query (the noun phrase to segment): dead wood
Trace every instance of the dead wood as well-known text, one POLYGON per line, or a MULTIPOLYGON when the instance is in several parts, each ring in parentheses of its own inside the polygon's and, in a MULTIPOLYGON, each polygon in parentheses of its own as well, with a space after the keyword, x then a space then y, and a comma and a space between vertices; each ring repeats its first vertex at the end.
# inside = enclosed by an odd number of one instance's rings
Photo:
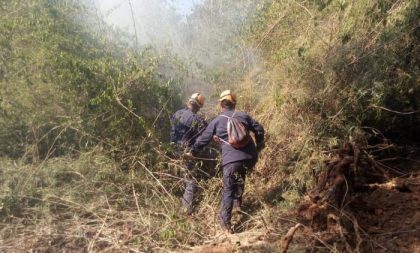
POLYGON ((299 223, 294 226, 295 227, 290 228, 286 235, 281 239, 280 249, 280 253, 286 253, 288 249, 289 245, 292 240, 295 233, 298 228, 303 227, 303 225, 299 223))
POLYGON ((398 178, 394 178, 394 179, 389 181, 385 183, 377 183, 367 184, 366 186, 372 189, 380 189, 393 190, 397 190, 401 192, 411 192, 410 186, 405 183, 405 181, 398 178))

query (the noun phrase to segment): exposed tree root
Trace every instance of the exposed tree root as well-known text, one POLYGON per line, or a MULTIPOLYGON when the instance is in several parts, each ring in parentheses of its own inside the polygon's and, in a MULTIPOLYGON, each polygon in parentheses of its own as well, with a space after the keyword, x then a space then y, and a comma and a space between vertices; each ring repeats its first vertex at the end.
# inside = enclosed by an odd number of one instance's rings
POLYGON ((341 252, 380 252, 388 250, 402 252, 410 252, 420 249, 416 248, 420 240, 416 236, 420 231, 420 177, 409 173, 404 173, 381 162, 377 162, 372 154, 382 153, 384 149, 381 145, 377 150, 371 147, 362 147, 353 143, 346 143, 343 148, 334 150, 335 157, 326 163, 326 169, 317 175, 317 185, 308 195, 299 208, 298 215, 303 223, 319 234, 322 241, 337 248, 341 252), (399 237, 403 238, 399 244, 389 242, 399 237), (402 231, 407 234, 401 235, 402 231))

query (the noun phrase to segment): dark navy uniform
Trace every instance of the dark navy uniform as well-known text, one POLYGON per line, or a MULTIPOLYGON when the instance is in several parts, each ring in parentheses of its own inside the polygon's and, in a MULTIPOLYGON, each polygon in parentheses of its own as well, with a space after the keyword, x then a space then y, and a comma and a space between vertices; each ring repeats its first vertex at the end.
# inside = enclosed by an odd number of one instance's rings
MULTIPOLYGON (((182 151, 185 147, 191 148, 200 133, 204 130, 207 125, 203 118, 198 115, 187 108, 177 111, 171 118, 171 126, 170 141, 176 144, 178 151, 182 151)), ((182 204, 189 214, 191 214, 193 210, 193 203, 194 195, 198 188, 195 177, 195 174, 197 174, 195 162, 193 161, 186 162, 187 171, 184 176, 185 186, 185 190, 182 199, 182 204)))
POLYGON ((231 223, 231 217, 232 209, 234 204, 240 206, 242 201, 242 197, 244 189, 245 177, 246 171, 253 168, 258 158, 257 146, 262 145, 264 140, 264 128, 256 121, 244 112, 236 112, 233 110, 228 110, 223 112, 213 120, 210 123, 192 147, 193 154, 200 150, 211 141, 214 135, 218 136, 221 140, 223 177, 223 192, 221 214, 220 214, 223 225, 230 227, 231 223), (257 145, 252 140, 243 148, 237 149, 228 144, 227 122, 228 118, 220 115, 232 117, 232 115, 246 126, 248 130, 254 133, 257 145))
POLYGON ((171 117, 171 126, 170 141, 179 145, 187 147, 191 147, 200 133, 207 125, 203 118, 198 115, 187 108, 179 110, 171 117))

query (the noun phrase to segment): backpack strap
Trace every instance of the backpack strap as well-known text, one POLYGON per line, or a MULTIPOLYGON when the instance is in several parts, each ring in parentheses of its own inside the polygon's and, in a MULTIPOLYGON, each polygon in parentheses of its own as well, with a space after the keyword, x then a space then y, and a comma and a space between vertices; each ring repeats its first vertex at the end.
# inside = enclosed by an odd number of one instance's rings
MULTIPOLYGON (((229 142, 224 140, 224 139, 218 136, 219 140, 228 145, 231 146, 229 142)), ((231 118, 233 118, 226 115, 222 114, 218 115, 228 119, 229 120, 231 118)))
POLYGON ((224 117, 230 119, 228 118, 233 118, 236 112, 235 110, 233 114, 231 115, 233 116, 229 116, 222 114, 218 115, 224 117))
POLYGON ((231 146, 231 144, 223 139, 219 137, 218 136, 219 140, 228 145, 231 146))

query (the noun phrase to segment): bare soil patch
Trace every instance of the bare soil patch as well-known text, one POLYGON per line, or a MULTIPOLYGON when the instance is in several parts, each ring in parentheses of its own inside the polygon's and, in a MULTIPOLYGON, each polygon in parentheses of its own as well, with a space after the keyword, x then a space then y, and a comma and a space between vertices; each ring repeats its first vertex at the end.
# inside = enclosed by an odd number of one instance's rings
POLYGON ((313 242, 313 246, 330 249, 334 247, 341 252, 420 252, 420 177, 416 163, 412 163, 410 167, 405 169, 391 167, 381 162, 376 161, 366 148, 359 147, 354 144, 346 144, 342 149, 336 150, 334 158, 327 162, 327 169, 319 174, 317 186, 309 194, 300 206, 298 212, 298 216, 303 224, 311 228, 312 232, 317 234, 319 239, 313 242))

